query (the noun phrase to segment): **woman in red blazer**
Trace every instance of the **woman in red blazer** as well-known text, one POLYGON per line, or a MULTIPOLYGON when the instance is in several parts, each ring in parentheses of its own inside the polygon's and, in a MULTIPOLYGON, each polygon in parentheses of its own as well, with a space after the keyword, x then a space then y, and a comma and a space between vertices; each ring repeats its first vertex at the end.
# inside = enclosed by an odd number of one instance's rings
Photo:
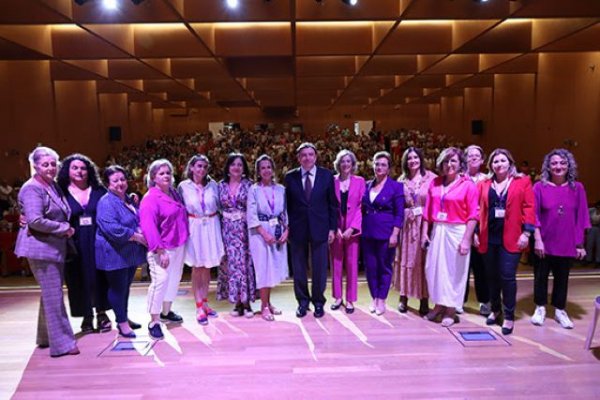
POLYGON ((504 321, 502 325, 502 334, 507 335, 512 333, 514 326, 514 316, 516 304, 516 271, 522 250, 528 246, 530 236, 535 230, 534 197, 530 178, 517 173, 514 159, 508 150, 496 149, 491 154, 488 161, 488 166, 491 176, 479 183, 480 195, 480 212, 478 250, 483 256, 490 293, 492 312, 486 319, 487 326, 501 322, 501 315, 504 314, 504 321))
POLYGON ((353 174, 357 168, 357 159, 353 152, 347 150, 343 150, 338 153, 334 162, 334 167, 338 175, 334 177, 335 193, 340 205, 338 217, 338 225, 334 241, 331 246, 332 292, 335 301, 331 306, 332 311, 338 309, 343 305, 342 292, 342 284, 343 270, 346 269, 346 304, 345 309, 348 314, 354 313, 353 303, 357 301, 357 285, 359 242, 362 223, 361 200, 365 191, 365 182, 363 178, 353 174))

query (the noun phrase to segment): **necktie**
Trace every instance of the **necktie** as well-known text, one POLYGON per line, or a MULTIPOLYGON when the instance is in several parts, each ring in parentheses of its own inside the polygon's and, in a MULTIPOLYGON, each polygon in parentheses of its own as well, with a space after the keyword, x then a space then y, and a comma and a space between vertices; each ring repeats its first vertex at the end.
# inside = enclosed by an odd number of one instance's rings
POLYGON ((307 201, 310 201, 310 198, 312 190, 312 183, 310 178, 311 174, 310 172, 306 172, 305 175, 304 191, 305 197, 307 201))

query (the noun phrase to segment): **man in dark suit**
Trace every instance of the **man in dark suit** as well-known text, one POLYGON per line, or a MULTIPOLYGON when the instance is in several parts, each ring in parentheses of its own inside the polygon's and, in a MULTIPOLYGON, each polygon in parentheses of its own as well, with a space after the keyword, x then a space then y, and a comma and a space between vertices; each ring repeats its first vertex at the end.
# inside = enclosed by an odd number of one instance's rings
POLYGON ((311 143, 302 143, 296 150, 298 160, 301 166, 287 173, 285 177, 287 208, 289 220, 292 266, 294 281, 294 292, 299 305, 295 315, 300 318, 304 317, 308 311, 310 301, 315 306, 314 315, 318 319, 324 315, 324 305, 326 300, 324 296, 327 278, 328 254, 328 245, 333 242, 335 230, 337 226, 337 216, 339 204, 335 195, 333 176, 330 171, 316 166, 317 154, 315 146, 311 143), (312 296, 308 289, 307 277, 308 261, 309 254, 311 255, 312 275, 312 296))

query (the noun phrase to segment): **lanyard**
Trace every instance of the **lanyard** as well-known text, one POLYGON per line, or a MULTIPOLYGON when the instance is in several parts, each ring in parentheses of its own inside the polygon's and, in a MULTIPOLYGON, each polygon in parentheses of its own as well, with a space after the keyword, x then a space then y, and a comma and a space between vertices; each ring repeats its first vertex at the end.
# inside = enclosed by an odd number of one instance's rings
POLYGON ((440 208, 443 212, 445 210, 444 203, 447 195, 456 185, 461 179, 462 178, 458 177, 449 185, 448 186, 444 186, 442 181, 441 190, 440 208))
POLYGON ((512 182, 512 178, 509 178, 509 179, 505 187, 502 192, 498 193, 499 192, 495 189, 497 185, 495 181, 492 182, 492 187, 494 191, 495 191, 498 198, 501 206, 506 203, 506 199, 508 190, 509 187, 512 182))
POLYGON ((194 183, 195 184, 193 184, 197 194, 201 199, 200 203, 202 210, 203 215, 207 214, 206 213, 205 195, 206 187, 203 187, 201 191, 199 188, 198 185, 194 183), (200 193, 200 191, 201 192, 201 196, 200 193))
POLYGON ((274 187, 272 187, 271 194, 271 199, 269 202, 269 197, 268 197, 264 186, 261 184, 260 186, 264 196, 266 199, 269 206, 271 210, 271 214, 274 215, 275 211, 275 202, 274 187))

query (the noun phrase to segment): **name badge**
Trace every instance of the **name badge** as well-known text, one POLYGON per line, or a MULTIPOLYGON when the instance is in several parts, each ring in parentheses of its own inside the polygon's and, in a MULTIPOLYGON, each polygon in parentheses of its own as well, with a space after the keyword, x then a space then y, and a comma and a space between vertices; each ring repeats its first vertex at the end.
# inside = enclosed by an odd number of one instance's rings
POLYGON ((233 221, 237 221, 242 219, 243 214, 239 212, 234 212, 230 214, 230 220, 233 221))
POLYGON ((449 215, 445 212, 440 211, 440 212, 437 213, 437 219, 440 221, 446 221, 448 216, 449 215))
POLYGON ((92 217, 88 216, 81 216, 79 219, 79 225, 82 226, 91 226, 92 224, 92 217))
POLYGON ((495 218, 500 218, 498 219, 505 218, 505 209, 503 208, 495 208, 494 211, 495 218))
POLYGON ((413 215, 415 216, 419 216, 423 214, 423 210, 422 207, 413 207, 412 210, 413 215))
POLYGON ((269 219, 268 224, 269 222, 269 226, 274 227, 272 226, 277 226, 278 224, 278 219, 276 218, 271 218, 273 219, 269 219))

